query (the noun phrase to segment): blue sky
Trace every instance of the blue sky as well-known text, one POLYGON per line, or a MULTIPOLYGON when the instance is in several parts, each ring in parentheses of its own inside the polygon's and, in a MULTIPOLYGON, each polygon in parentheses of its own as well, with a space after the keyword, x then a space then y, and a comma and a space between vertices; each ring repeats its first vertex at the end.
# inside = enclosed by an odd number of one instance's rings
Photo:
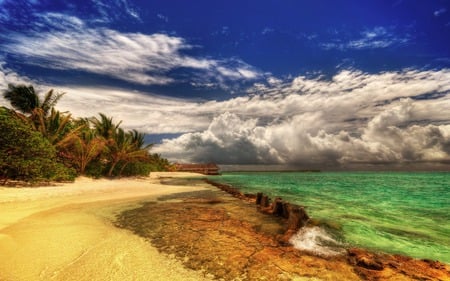
POLYGON ((76 116, 94 116, 100 111, 123 121, 125 127, 146 132, 150 140, 159 144, 153 150, 174 161, 198 162, 212 161, 224 164, 279 164, 303 167, 410 166, 441 169, 450 162, 450 0, 336 1, 138 1, 126 0, 46 1, 0 0, 0 88, 4 89, 8 83, 33 83, 43 92, 51 88, 68 93, 58 106, 62 110, 70 110, 76 116))

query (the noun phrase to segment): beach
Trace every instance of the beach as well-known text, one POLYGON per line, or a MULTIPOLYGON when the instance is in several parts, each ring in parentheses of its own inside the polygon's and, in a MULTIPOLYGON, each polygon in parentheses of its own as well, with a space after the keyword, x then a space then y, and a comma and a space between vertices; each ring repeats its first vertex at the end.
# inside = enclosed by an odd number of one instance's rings
MULTIPOLYGON (((79 178, 74 183, 60 184, 53 186, 26 188, 0 188, 0 281, 39 280, 209 280, 204 274, 187 269, 177 260, 159 252, 142 238, 134 235, 129 231, 112 226, 111 220, 117 213, 129 208, 136 208, 142 200, 148 201, 155 200, 158 196, 204 189, 203 187, 161 185, 158 178, 167 176, 163 173, 152 173, 151 178, 121 179, 116 180, 79 178)), ((187 176, 183 173, 171 173, 170 177, 187 176)))
POLYGON ((439 262, 373 252, 358 248, 346 249, 336 255, 323 255, 305 250, 298 250, 281 238, 286 231, 283 219, 257 211, 254 202, 239 199, 204 182, 202 175, 189 173, 152 173, 150 177, 112 180, 79 178, 73 183, 29 188, 0 188, 0 281, 52 280, 317 280, 450 280, 449 266, 439 262))

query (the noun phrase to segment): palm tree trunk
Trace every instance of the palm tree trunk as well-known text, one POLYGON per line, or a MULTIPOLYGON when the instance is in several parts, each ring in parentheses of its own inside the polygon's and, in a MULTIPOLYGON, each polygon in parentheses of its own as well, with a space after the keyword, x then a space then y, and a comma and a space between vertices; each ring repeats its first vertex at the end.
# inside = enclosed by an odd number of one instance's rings
POLYGON ((108 176, 111 177, 112 177, 112 174, 115 167, 119 161, 120 160, 114 160, 111 164, 111 166, 108 172, 108 176))
POLYGON ((124 169, 125 169, 125 167, 130 163, 128 161, 126 162, 125 163, 121 168, 119 172, 119 177, 121 177, 124 169))

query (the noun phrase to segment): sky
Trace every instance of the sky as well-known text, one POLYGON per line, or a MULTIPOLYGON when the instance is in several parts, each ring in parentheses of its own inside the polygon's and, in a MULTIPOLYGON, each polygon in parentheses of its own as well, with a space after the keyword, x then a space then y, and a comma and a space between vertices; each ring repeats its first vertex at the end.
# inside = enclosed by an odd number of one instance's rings
MULTIPOLYGON (((76 117, 96 116, 100 112, 110 115, 126 129, 136 129, 147 134, 147 141, 155 143, 152 151, 175 162, 211 162, 230 165, 280 165, 299 168, 334 169, 450 169, 450 0, 377 0, 357 1, 251 0, 243 1, 169 0, 165 1, 143 0, 0 0, 0 91, 5 90, 8 84, 33 84, 42 94, 51 89, 66 93, 56 107, 62 111, 69 111, 76 117)), ((1 96, 0 105, 10 106, 1 96)))

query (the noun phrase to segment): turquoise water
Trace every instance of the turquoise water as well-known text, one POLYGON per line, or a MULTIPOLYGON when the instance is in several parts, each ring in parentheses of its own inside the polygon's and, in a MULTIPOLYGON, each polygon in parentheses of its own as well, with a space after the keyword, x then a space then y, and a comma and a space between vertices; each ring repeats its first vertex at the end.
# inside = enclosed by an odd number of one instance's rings
POLYGON ((318 173, 268 172, 256 173, 226 173, 219 177, 213 177, 212 180, 233 185, 242 191, 254 193, 260 191, 272 196, 279 196, 284 199, 307 207, 307 211, 310 216, 320 221, 324 225, 332 226, 335 238, 346 245, 368 248, 373 250, 406 255, 418 258, 425 258, 450 263, 450 173, 438 172, 327 172, 318 173))

